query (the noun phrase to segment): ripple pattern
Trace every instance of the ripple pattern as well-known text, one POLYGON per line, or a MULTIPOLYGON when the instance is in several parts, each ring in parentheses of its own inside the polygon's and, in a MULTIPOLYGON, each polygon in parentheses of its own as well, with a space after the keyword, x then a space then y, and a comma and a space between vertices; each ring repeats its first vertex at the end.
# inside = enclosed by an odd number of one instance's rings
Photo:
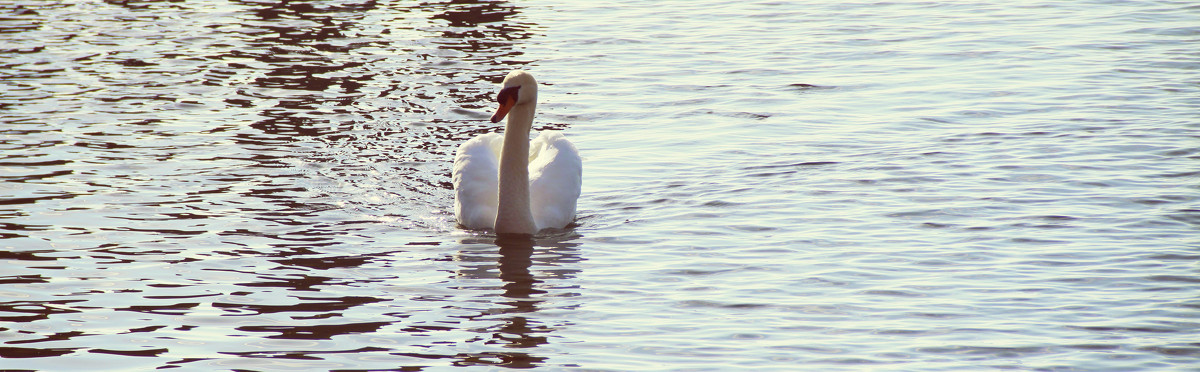
POLYGON ((17 370, 150 370, 433 370, 451 367, 610 370, 1190 370, 1200 362, 1199 317, 1200 157, 1198 7, 1186 2, 747 2, 720 0, 655 2, 345 1, 29 1, 0 5, 0 323, 0 366, 17 370), (576 229, 531 239, 506 239, 454 226, 449 169, 456 146, 474 135, 501 130, 487 120, 495 84, 512 68, 532 69, 544 85, 535 130, 564 130, 585 156, 585 182, 576 229))

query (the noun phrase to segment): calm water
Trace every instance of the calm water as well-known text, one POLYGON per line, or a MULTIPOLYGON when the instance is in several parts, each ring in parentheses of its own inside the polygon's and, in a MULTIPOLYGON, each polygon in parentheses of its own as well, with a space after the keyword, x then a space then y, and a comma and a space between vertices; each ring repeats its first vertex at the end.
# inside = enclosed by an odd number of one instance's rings
POLYGON ((1200 370, 1200 6, 1185 1, 851 2, 637 1, 537 2, 215 1, 17 1, 0 7, 0 368, 43 370, 442 370, 457 367, 617 370, 1200 370), (531 70, 544 84, 536 129, 563 129, 584 154, 585 182, 577 228, 529 241, 505 241, 454 226, 449 171, 455 146, 476 134, 500 130, 487 121, 496 82, 513 67, 531 70))

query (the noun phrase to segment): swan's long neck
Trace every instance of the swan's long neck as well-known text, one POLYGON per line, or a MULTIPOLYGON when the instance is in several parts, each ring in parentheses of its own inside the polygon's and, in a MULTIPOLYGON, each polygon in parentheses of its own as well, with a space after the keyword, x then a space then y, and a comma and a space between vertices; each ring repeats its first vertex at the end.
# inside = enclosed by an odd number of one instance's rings
POLYGON ((503 145, 500 158, 498 207, 495 229, 498 234, 533 234, 538 231, 532 216, 529 187, 529 136, 536 103, 530 102, 514 106, 508 114, 503 145))

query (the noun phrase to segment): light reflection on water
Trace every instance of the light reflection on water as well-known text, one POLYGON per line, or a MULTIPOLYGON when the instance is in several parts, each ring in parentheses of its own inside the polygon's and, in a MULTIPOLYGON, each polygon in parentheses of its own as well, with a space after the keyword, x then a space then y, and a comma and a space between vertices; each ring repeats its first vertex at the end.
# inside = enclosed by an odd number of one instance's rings
POLYGON ((1197 363, 1196 299, 1197 159, 1195 7, 1180 3, 1064 4, 739 2, 535 4, 477 1, 426 3, 240 1, 220 4, 149 2, 29 3, 2 6, 0 132, 0 366, 19 369, 148 369, 152 368, 237 369, 417 370, 451 366, 583 368, 604 370, 711 369, 1186 369, 1197 363), (535 129, 565 130, 586 158, 578 227, 526 241, 457 229, 450 214, 449 158, 459 142, 499 128, 486 121, 495 83, 511 68, 531 69, 545 85, 535 129))

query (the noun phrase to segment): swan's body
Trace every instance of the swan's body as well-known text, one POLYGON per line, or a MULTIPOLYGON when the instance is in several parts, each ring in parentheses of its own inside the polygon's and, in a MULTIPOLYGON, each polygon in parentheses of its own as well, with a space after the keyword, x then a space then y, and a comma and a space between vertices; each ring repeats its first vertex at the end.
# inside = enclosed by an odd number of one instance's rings
POLYGON ((536 106, 537 86, 532 76, 519 69, 507 75, 503 83, 504 87, 497 99, 501 105, 491 120, 496 123, 507 115, 507 122, 503 136, 493 133, 472 138, 460 146, 456 154, 453 171, 453 182, 455 190, 455 214, 459 223, 469 229, 493 229, 500 234, 533 234, 545 228, 564 228, 574 220, 576 204, 582 185, 582 162, 577 150, 560 132, 543 132, 530 143, 528 139, 536 106))

